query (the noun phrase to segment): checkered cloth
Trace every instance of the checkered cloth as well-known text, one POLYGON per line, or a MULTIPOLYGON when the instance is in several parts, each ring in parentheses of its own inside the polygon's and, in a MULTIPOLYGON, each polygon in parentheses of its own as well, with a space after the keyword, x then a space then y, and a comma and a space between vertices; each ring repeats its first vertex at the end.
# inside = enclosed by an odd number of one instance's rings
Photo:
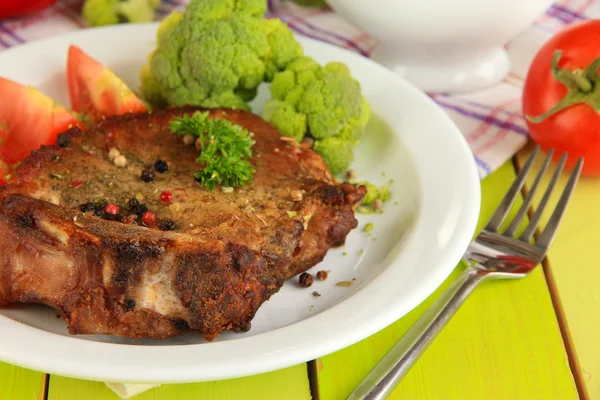
MULTIPOLYGON (((499 167, 516 153, 527 141, 528 133, 521 111, 521 95, 524 76, 532 58, 541 45, 555 32, 566 25, 590 18, 600 18, 600 3, 593 0, 557 0, 531 27, 505 45, 513 62, 510 75, 501 83, 492 88, 476 92, 456 95, 432 95, 433 99, 448 113, 458 126, 470 145, 482 178, 499 167)), ((278 0, 268 0, 269 10, 267 17, 278 17, 299 34, 334 44, 368 57, 377 44, 375 40, 346 22, 329 8, 302 8, 288 1, 278 0)), ((56 5, 37 14, 25 18, 0 22, 0 49, 18 45, 26 42, 83 28, 87 26, 81 15, 82 0, 59 0, 56 5)), ((183 9, 188 0, 163 0, 156 14, 156 19, 160 20, 174 9, 183 9)), ((126 398, 151 387, 147 385, 109 384, 121 397, 126 398)))
MULTIPOLYGON (((589 18, 600 18, 600 3, 592 0, 558 0, 532 26, 508 43, 506 47, 512 59, 512 72, 503 82, 490 89, 458 95, 430 95, 434 100, 446 111, 459 127, 471 147, 482 178, 499 167, 516 153, 527 142, 528 132, 521 111, 521 95, 523 79, 531 59, 537 50, 552 34, 565 25, 589 18)), ((375 40, 346 22, 329 8, 304 8, 286 0, 268 0, 269 10, 267 17, 279 17, 297 33, 340 46, 368 57, 377 44, 375 40)), ((0 22, 0 49, 30 41, 87 27, 81 15, 82 0, 59 0, 56 5, 35 15, 21 19, 0 22)), ((163 0, 157 12, 156 19, 160 20, 174 9, 183 9, 189 0, 163 0)))

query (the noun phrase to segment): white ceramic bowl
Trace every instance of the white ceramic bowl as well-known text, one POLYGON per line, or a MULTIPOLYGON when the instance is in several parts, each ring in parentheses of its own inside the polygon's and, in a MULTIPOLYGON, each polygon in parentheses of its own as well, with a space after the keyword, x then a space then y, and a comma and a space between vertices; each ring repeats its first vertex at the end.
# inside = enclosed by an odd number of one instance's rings
POLYGON ((502 80, 510 70, 510 61, 503 45, 525 29, 552 4, 552 0, 343 0, 327 0, 332 8, 355 26, 374 37, 380 43, 372 56, 374 60, 384 65, 427 92, 455 92, 476 90, 490 86, 502 80))

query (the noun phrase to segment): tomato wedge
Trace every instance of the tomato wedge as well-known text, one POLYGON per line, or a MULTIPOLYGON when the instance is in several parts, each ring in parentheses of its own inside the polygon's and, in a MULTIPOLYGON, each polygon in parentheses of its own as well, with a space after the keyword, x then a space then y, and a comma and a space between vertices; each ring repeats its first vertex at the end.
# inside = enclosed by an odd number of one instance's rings
POLYGON ((82 51, 79 47, 71 45, 68 52, 67 69, 67 79, 72 110, 83 113, 93 121, 97 121, 103 117, 114 115, 121 115, 126 113, 146 111, 147 107, 134 93, 112 70, 82 51))
POLYGON ((0 185, 2 185, 6 184, 6 177, 10 172, 11 171, 9 166, 7 164, 0 160, 0 185))
POLYGON ((39 12, 47 8, 56 3, 56 0, 29 0, 25 1, 21 0, 22 1, 0 1, 0 19, 5 19, 19 17, 39 12))
POLYGON ((43 145, 52 145, 56 143, 56 137, 61 133, 74 126, 84 127, 75 115, 63 107, 51 98, 43 94, 33 87, 24 85, 5 78, 0 78, 0 94, 4 100, 0 109, 0 159, 9 165, 17 162, 29 155, 32 150, 38 149, 43 145))

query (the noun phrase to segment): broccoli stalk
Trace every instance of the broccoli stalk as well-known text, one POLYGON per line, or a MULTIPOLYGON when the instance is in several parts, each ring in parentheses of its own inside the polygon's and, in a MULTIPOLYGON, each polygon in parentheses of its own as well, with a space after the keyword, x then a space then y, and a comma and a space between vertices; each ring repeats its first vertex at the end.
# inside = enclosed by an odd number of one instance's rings
POLYGON ((86 0, 83 6, 82 13, 85 20, 92 26, 99 26, 130 22, 148 22, 153 20, 155 11, 161 0, 86 0))
POLYGON ((362 94, 360 84, 352 77, 348 68, 343 63, 333 62, 321 67, 312 57, 304 56, 288 64, 285 70, 274 75, 271 87, 272 98, 266 104, 263 117, 272 124, 283 134, 301 141, 309 134, 314 140, 314 150, 322 156, 331 172, 336 175, 347 170, 354 158, 354 148, 361 138, 370 117, 370 106, 362 94))
POLYGON ((208 107, 227 107, 249 110, 247 102, 254 98, 259 84, 271 80, 276 73, 286 67, 288 63, 302 55, 302 48, 296 41, 288 27, 279 20, 265 20, 266 4, 265 0, 193 0, 187 5, 183 14, 161 36, 154 51, 149 57, 148 67, 142 73, 142 92, 151 94, 149 100, 162 99, 170 105, 198 105, 208 107))

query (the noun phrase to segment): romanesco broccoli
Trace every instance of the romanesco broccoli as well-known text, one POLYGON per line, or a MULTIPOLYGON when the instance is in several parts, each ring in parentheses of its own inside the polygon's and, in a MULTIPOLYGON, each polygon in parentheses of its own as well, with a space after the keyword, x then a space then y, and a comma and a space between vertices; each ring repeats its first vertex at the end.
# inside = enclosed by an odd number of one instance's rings
POLYGON ((164 38, 168 36, 183 17, 183 13, 177 10, 174 10, 165 18, 163 20, 159 25, 157 31, 156 39, 158 44, 161 44, 164 40, 164 38))
POLYGON ((86 0, 83 6, 82 13, 85 20, 92 26, 99 26, 130 22, 148 22, 153 20, 154 13, 160 3, 160 0, 86 0))
POLYGON ((356 182, 356 184, 362 185, 366 187, 367 191, 361 203, 361 207, 358 207, 357 212, 362 214, 381 213, 383 212, 382 205, 391 198, 391 192, 390 188, 393 182, 391 179, 388 184, 377 187, 377 186, 367 181, 356 182))
POLYGON ((315 141, 313 148, 323 158, 329 169, 333 174, 337 174, 346 171, 354 159, 354 148, 355 146, 353 142, 339 137, 328 137, 323 139, 315 141))
POLYGON ((362 204, 367 205, 369 205, 373 203, 373 201, 380 197, 379 196, 379 195, 377 186, 367 181, 362 181, 364 182, 359 182, 359 183, 367 188, 367 191, 364 197, 363 196, 362 204))
POLYGON ((228 107, 249 110, 247 102, 254 98, 259 84, 270 79, 290 62, 303 54, 301 46, 297 43, 288 27, 279 21, 263 19, 267 3, 263 0, 192 0, 174 26, 162 34, 155 50, 149 57, 149 68, 142 72, 142 91, 156 98, 161 98, 171 105, 197 105, 209 107, 228 107))
MULTIPOLYGON (((146 64, 142 68, 140 72, 140 76, 142 97, 151 104, 158 107, 162 107, 168 104, 161 94, 161 89, 159 84, 152 75, 150 69, 150 61, 154 52, 153 52, 148 55, 146 64)), ((159 46, 163 42, 163 38, 168 36, 182 18, 183 14, 179 10, 174 10, 159 24, 156 36, 156 42, 159 46)))
POLYGON ((354 159, 354 148, 361 138, 370 117, 370 106, 361 93, 361 86, 351 75, 347 66, 338 62, 332 62, 322 66, 310 57, 304 56, 288 64, 284 71, 275 74, 271 86, 271 98, 266 104, 263 117, 285 135, 300 141, 308 134, 315 139, 313 149, 322 156, 332 173, 337 174, 346 170, 354 159))
POLYGON ((270 82, 276 73, 282 70, 292 61, 303 55, 303 52, 300 46, 295 40, 291 31, 284 22, 278 19, 271 19, 263 21, 264 29, 268 44, 268 50, 264 60, 265 62, 265 80, 270 82))

